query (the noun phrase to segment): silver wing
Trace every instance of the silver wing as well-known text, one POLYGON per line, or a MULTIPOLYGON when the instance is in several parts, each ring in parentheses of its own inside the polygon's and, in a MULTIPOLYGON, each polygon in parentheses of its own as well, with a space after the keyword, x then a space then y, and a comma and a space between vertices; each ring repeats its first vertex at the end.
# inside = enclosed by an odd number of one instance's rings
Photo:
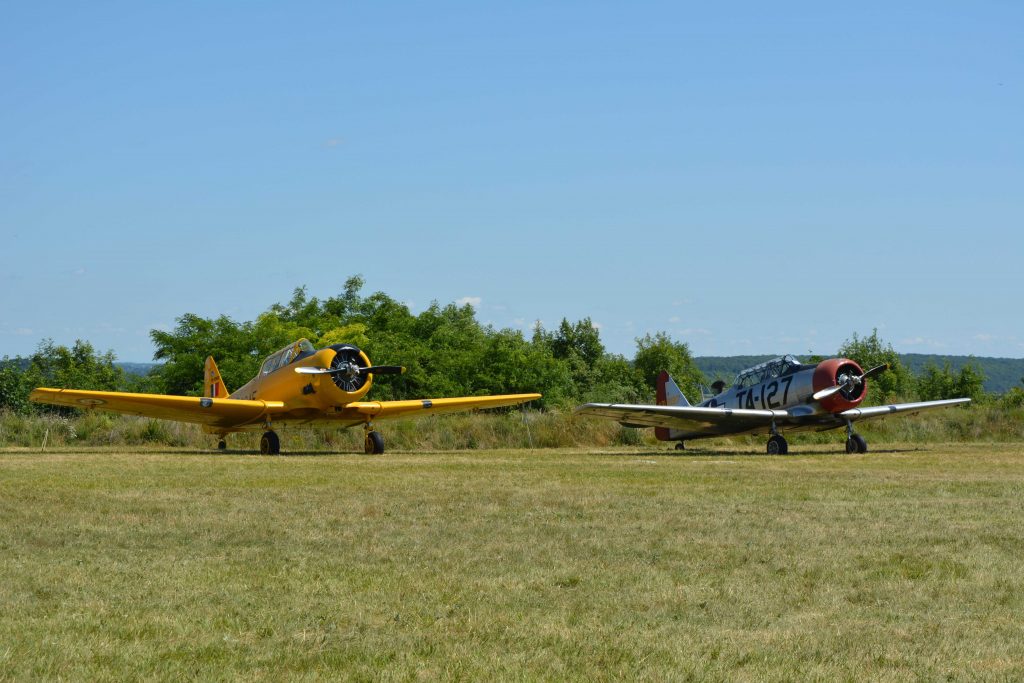
POLYGON ((588 403, 578 408, 575 413, 613 419, 628 427, 665 427, 683 432, 684 438, 694 438, 762 431, 770 427, 774 419, 777 426, 791 415, 789 411, 779 410, 738 409, 685 406, 672 406, 588 403))
POLYGON ((851 409, 838 414, 841 418, 853 421, 876 418, 899 413, 913 414, 922 410, 944 407, 969 403, 972 399, 966 398, 953 399, 919 402, 851 409))
POLYGON ((816 413, 811 405, 798 406, 783 410, 736 409, 687 406, 672 406, 587 403, 576 410, 577 414, 613 419, 628 427, 661 427, 677 430, 680 438, 686 439, 763 432, 769 429, 774 421, 776 428, 792 431, 826 430, 844 426, 848 422, 875 418, 898 413, 912 414, 924 410, 968 403, 971 399, 952 399, 851 409, 838 414, 816 413))

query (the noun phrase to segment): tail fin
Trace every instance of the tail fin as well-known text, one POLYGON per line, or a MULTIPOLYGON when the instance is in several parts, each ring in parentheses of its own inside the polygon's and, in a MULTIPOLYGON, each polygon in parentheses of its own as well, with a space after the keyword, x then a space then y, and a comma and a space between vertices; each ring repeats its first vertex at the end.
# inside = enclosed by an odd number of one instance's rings
MULTIPOLYGON (((677 406, 690 406, 689 402, 671 377, 668 372, 663 370, 659 375, 657 379, 656 390, 656 401, 657 405, 677 406)), ((655 432, 656 438, 663 441, 671 440, 670 428, 656 427, 655 432)))
POLYGON ((226 386, 223 381, 214 359, 211 355, 205 360, 204 377, 204 397, 223 398, 228 397, 229 393, 226 386))
POLYGON ((659 375, 657 381, 657 405, 680 406, 689 406, 691 405, 667 371, 662 371, 659 375))

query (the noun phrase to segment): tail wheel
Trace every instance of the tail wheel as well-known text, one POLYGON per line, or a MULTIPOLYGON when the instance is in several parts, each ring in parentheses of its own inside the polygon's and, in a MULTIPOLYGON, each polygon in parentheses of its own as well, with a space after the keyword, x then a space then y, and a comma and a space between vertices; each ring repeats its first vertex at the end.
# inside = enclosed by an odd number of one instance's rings
POLYGON ((384 454, 384 440, 381 434, 375 431, 367 431, 364 442, 364 450, 366 454, 384 454))
POLYGON ((278 435, 272 431, 268 431, 263 434, 260 443, 260 451, 262 455, 276 455, 280 453, 280 443, 278 435))

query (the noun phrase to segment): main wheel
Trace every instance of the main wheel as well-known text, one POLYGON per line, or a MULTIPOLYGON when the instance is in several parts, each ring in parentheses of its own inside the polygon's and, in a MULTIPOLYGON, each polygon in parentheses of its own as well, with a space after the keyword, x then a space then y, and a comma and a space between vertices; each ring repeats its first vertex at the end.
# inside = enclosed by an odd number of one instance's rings
POLYGON ((856 452, 862 454, 868 452, 868 447, 866 441, 862 436, 858 434, 854 434, 851 440, 855 442, 856 452))
POLYGON ((364 450, 366 454, 384 454, 384 440, 381 434, 375 431, 367 431, 364 443, 364 450))
POLYGON ((218 450, 226 450, 227 448, 226 440, 222 439, 221 438, 218 442, 217 446, 218 450))
POLYGON ((788 453, 788 444, 784 437, 778 434, 775 434, 770 437, 767 444, 767 453, 770 455, 784 455, 788 453))
POLYGON ((278 435, 272 431, 268 431, 263 434, 260 443, 260 451, 262 455, 276 455, 280 453, 280 443, 278 435))
POLYGON ((685 444, 682 440, 675 445, 675 450, 681 451, 685 450, 685 444))
MULTIPOLYGON (((849 437, 846 442, 845 446, 847 455, 848 454, 863 452, 859 449, 861 448, 858 438, 863 443, 863 438, 856 434, 849 437)), ((864 448, 866 452, 866 443, 864 443, 864 448)))

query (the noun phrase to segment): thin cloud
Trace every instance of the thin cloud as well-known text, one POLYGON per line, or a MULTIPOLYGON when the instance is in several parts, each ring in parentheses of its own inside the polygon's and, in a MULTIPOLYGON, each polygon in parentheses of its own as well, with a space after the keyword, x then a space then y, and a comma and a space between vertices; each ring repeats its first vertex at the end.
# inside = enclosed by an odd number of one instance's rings
POLYGON ((344 143, 342 138, 332 138, 327 140, 323 145, 327 148, 334 148, 339 146, 344 143))
POLYGON ((479 308, 482 301, 482 298, 478 296, 466 296, 457 300, 456 304, 460 306, 470 305, 475 309, 479 308))

